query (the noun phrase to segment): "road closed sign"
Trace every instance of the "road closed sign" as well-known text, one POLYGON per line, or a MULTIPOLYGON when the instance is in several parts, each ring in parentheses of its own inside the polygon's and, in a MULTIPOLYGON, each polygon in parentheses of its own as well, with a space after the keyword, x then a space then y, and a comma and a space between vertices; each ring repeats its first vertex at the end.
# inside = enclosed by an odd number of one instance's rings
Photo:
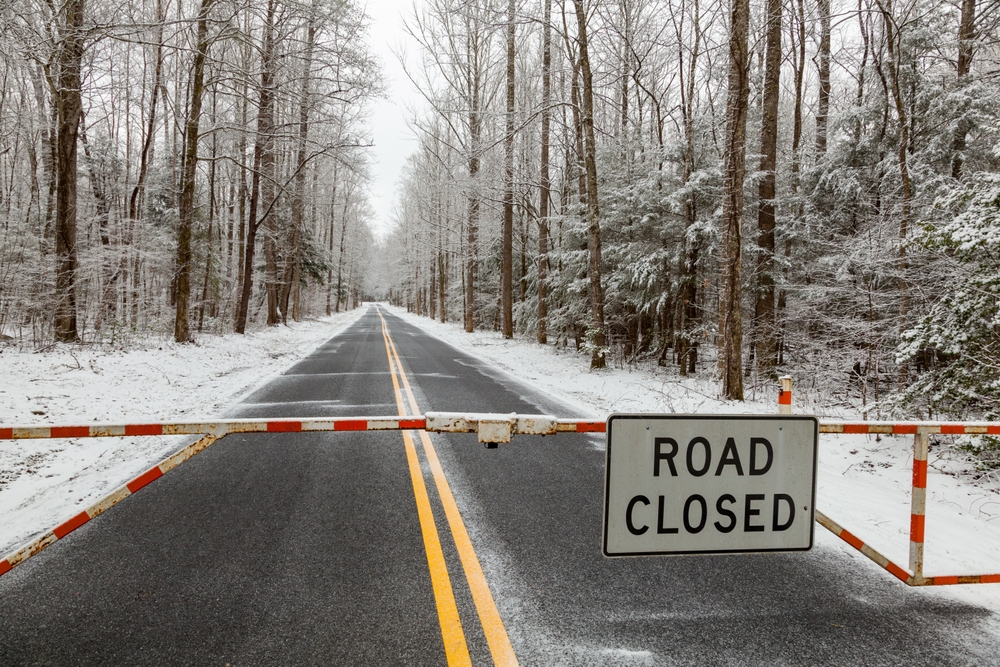
POLYGON ((811 416, 768 416, 612 415, 607 422, 606 472, 603 548, 604 555, 610 557, 809 550, 813 539, 818 420, 811 416))

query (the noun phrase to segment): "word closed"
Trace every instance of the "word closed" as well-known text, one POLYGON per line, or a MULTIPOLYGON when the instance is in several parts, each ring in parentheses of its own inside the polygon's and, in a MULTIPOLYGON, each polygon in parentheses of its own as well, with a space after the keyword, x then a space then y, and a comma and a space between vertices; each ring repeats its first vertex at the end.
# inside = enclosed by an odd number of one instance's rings
POLYGON ((677 416, 611 415, 607 425, 606 474, 603 552, 608 557, 774 551, 804 551, 812 548, 818 421, 813 417, 791 416, 677 416))

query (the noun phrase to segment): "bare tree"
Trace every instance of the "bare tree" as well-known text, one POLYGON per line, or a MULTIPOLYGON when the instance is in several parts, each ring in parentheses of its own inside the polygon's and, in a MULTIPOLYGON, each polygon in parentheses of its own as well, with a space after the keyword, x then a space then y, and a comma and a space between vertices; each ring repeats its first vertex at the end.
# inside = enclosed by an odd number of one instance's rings
POLYGON ((235 329, 236 333, 244 333, 246 325, 253 280, 253 264, 257 231, 263 226, 265 230, 265 267, 268 307, 267 324, 277 324, 277 298, 274 274, 276 270, 273 231, 267 228, 275 201, 274 108, 274 25, 276 5, 275 0, 268 0, 267 15, 262 43, 261 58, 262 58, 257 121, 257 136, 254 151, 250 205, 248 215, 244 276, 235 329), (263 213, 258 220, 258 209, 263 207, 263 213))
POLYGON ((174 337, 177 342, 187 342, 191 340, 189 321, 190 282, 192 254, 191 237, 194 214, 195 180, 198 158, 199 127, 204 89, 204 76, 205 62, 209 46, 208 19, 213 0, 202 0, 197 22, 197 43, 192 65, 192 74, 190 87, 191 97, 185 132, 185 146, 178 214, 178 226, 176 284, 176 307, 174 337))
POLYGON ((292 260, 286 273, 285 287, 282 299, 282 311, 283 321, 287 320, 289 297, 293 295, 292 317, 295 322, 300 319, 299 306, 302 254, 303 221, 305 205, 306 170, 308 155, 309 117, 311 101, 310 93, 312 60, 316 37, 316 25, 315 18, 311 13, 307 25, 305 51, 302 73, 299 110, 298 139, 296 151, 296 167, 293 196, 291 205, 292 247, 292 260))
POLYGON ((581 124, 585 140, 585 164, 587 195, 588 241, 589 260, 588 267, 591 323, 590 321, 591 368, 603 368, 606 364, 605 351, 606 339, 603 288, 601 280, 601 242, 600 215, 597 190, 596 145, 594 126, 594 111, 593 78, 590 66, 587 35, 587 14, 582 0, 573 0, 577 21, 577 36, 582 84, 582 103, 581 124))
MULTIPOLYGON (((891 0, 878 3, 884 26, 886 45, 889 57, 888 68, 891 93, 899 125, 899 143, 897 152, 901 186, 901 211, 899 219, 898 246, 898 268, 897 283, 900 295, 898 311, 900 335, 907 328, 909 313, 909 285, 907 279, 908 264, 906 246, 912 207, 912 182, 909 169, 910 128, 901 80, 903 65, 902 45, 891 0)), ((909 371, 907 365, 904 361, 899 366, 897 375, 900 386, 905 385, 908 379, 909 371)))
POLYGON ((775 317, 775 282, 773 273, 775 268, 774 256, 775 248, 775 209, 779 91, 782 54, 781 41, 782 0, 768 0, 767 8, 765 70, 762 108, 760 153, 761 157, 759 169, 762 175, 759 185, 758 222, 755 308, 753 325, 756 363, 761 372, 766 375, 773 375, 777 362, 777 331, 775 317))
POLYGON ((501 276, 502 310, 502 333, 505 338, 513 338, 513 265, 514 165, 515 97, 515 0, 508 0, 506 35, 507 70, 506 75, 506 133, 504 141, 505 153, 505 172, 503 204, 501 276))
MULTIPOLYGON (((958 38, 958 53, 956 69, 957 81, 960 87, 965 84, 971 69, 974 53, 976 34, 976 0, 962 0, 958 38)), ((961 118, 956 126, 952 146, 952 177, 961 181, 967 137, 971 125, 966 118, 961 118)))
POLYGON ((827 143, 829 108, 831 87, 830 76, 831 48, 831 17, 830 0, 817 0, 817 4, 820 26, 819 47, 817 55, 818 67, 819 89, 816 118, 816 135, 815 142, 817 157, 821 158, 827 152, 827 143))
POLYGON ((58 122, 55 175, 57 184, 55 225, 56 237, 56 311, 54 322, 57 340, 68 342, 78 340, 76 286, 77 258, 76 238, 77 230, 77 140, 82 109, 81 86, 81 64, 85 47, 84 13, 85 0, 70 0, 61 6, 59 26, 59 42, 55 60, 57 68, 53 96, 58 122))
MULTIPOLYGON (((698 357, 698 344, 695 330, 700 314, 698 303, 698 273, 699 245, 697 239, 692 238, 697 216, 694 196, 689 191, 684 198, 684 234, 683 266, 680 291, 679 324, 680 333, 677 339, 677 360, 681 376, 696 372, 698 357)), ((683 184, 688 186, 695 169, 695 102, 697 69, 702 39, 701 18, 698 0, 693 0, 691 23, 691 44, 686 69, 682 52, 680 56, 680 92, 684 139, 683 184)), ((682 42, 683 26, 682 22, 684 17, 682 12, 678 26, 678 42, 682 42)))
POLYGON ((749 0, 731 0, 728 85, 724 150, 724 182, 722 225, 722 281, 720 301, 720 368, 722 373, 724 397, 743 401, 742 363, 742 220, 747 111, 749 95, 748 46, 749 0))
POLYGON ((548 226, 550 195, 549 153, 552 97, 551 84, 552 55, 551 20, 552 0, 544 0, 543 28, 542 97, 540 150, 541 154, 539 198, 537 276, 538 318, 536 339, 539 344, 547 344, 548 294, 547 276, 548 272, 548 226))

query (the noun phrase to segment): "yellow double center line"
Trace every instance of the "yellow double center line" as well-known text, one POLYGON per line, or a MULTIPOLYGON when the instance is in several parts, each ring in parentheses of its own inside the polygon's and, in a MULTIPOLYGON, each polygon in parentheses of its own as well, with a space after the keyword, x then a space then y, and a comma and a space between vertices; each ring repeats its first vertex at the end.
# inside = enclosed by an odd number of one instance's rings
MULTIPOLYGON (((431 469, 435 482, 483 630, 495 664, 504 667, 517 666, 518 662, 460 513, 431 440, 427 433, 421 429, 419 433, 423 450, 431 469)), ((433 588, 444 645, 449 667, 471 665, 471 660, 428 496, 416 450, 410 431, 402 431, 433 588)), ((421 414, 384 318, 378 310, 393 383, 399 416, 407 416, 402 394, 405 390, 412 415, 421 414)))

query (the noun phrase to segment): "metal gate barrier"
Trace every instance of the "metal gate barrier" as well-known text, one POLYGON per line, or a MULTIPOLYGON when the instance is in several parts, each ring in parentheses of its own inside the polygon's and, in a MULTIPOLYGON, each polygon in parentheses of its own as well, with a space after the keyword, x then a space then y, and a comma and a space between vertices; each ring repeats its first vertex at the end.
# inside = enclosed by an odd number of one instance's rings
POLYGON ((425 430, 431 432, 478 433, 479 441, 491 448, 510 440, 513 434, 550 435, 560 433, 605 432, 605 422, 554 418, 546 415, 428 413, 424 416, 390 417, 354 417, 330 419, 311 418, 295 419, 254 419, 195 421, 130 424, 98 424, 83 426, 0 426, 0 440, 107 437, 198 435, 202 437, 100 499, 96 503, 6 556, 0 563, 0 576, 104 512, 227 435, 239 433, 268 433, 425 430))
POLYGON ((1000 583, 1000 574, 946 575, 925 576, 923 570, 925 535, 926 500, 929 436, 933 434, 970 435, 1000 435, 1000 422, 972 422, 968 423, 919 421, 907 422, 844 422, 820 421, 819 433, 901 435, 914 435, 912 466, 911 497, 911 516, 909 538, 909 573, 822 513, 817 510, 815 520, 902 581, 912 586, 988 583, 1000 583))
MULTIPOLYGON (((267 433, 422 430, 439 433, 476 433, 480 442, 491 448, 510 441, 515 434, 546 436, 561 433, 605 433, 606 421, 561 419, 548 415, 480 414, 429 412, 422 416, 394 417, 358 417, 327 419, 250 419, 131 424, 99 424, 84 426, 24 426, 0 427, 0 440, 66 438, 198 435, 202 437, 102 498, 93 505, 6 556, 0 563, 0 576, 38 553, 227 435, 238 433, 267 433)), ((911 586, 988 583, 1000 583, 1000 573, 967 575, 925 576, 923 570, 925 531, 928 444, 930 434, 1000 435, 1000 422, 904 422, 820 421, 819 433, 857 434, 914 435, 912 477, 909 571, 896 564, 818 510, 815 520, 903 582, 911 586)), ((782 412, 790 412, 791 385, 790 379, 779 397, 782 412)))

